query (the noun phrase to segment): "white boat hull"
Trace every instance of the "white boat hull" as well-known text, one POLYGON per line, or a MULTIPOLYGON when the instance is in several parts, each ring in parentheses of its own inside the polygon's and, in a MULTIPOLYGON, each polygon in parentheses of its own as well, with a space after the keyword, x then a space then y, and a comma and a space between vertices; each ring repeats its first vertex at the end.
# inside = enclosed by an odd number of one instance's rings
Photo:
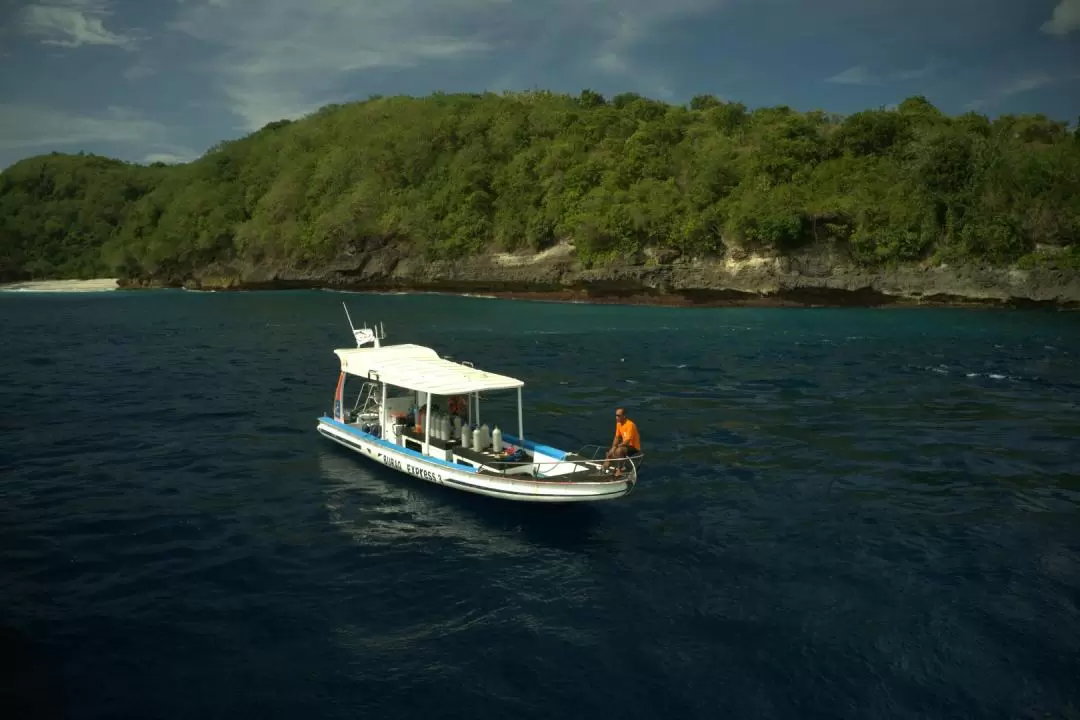
MULTIPOLYGON (((462 491, 514 501, 559 503, 597 501, 621 498, 632 491, 636 481, 634 474, 623 477, 594 474, 589 478, 580 480, 559 480, 555 478, 537 478, 530 474, 516 475, 485 472, 428 456, 382 439, 359 428, 325 416, 318 419, 317 429, 319 433, 342 446, 396 471, 434 484, 447 486, 462 491)), ((596 463, 582 463, 593 467, 596 463)))

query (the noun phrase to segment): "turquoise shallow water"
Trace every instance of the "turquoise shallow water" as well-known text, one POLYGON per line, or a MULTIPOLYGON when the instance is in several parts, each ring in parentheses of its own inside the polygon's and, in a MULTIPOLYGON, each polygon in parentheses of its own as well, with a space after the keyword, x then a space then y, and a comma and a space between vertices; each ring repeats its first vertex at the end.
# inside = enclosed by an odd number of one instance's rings
MULTIPOLYGON (((0 645, 20 670, 7 680, 4 702, 70 718, 309 717, 703 717, 1073 717, 1080 714, 1080 381, 1080 315, 948 310, 704 310, 527 303, 438 296, 370 296, 313 292, 213 294, 148 292, 134 294, 1 296, 0 435, 0 645), (342 300, 357 320, 384 321, 392 342, 416 342, 526 381, 527 433, 563 448, 610 440, 613 407, 624 404, 639 424, 648 459, 637 491, 624 501, 590 507, 532 507, 467 496, 374 466, 316 435, 315 419, 329 408, 338 366, 331 350, 350 343, 342 300)), ((491 416, 514 424, 510 403, 491 398, 491 416)))

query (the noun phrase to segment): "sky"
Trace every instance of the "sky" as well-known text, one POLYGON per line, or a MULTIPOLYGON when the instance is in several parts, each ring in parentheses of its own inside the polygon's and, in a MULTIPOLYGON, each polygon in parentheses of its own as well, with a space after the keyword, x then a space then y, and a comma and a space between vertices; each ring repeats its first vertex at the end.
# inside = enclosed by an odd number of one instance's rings
POLYGON ((545 89, 576 94, 587 87, 609 96, 628 91, 678 104, 704 92, 754 108, 776 104, 845 114, 892 104, 921 93, 946 113, 1040 113, 1074 123, 1080 115, 1080 0, 0 0, 0 169, 28 156, 54 151, 98 153, 136 162, 193 160, 220 141, 240 137, 276 119, 300 117, 325 105, 381 95, 545 89))

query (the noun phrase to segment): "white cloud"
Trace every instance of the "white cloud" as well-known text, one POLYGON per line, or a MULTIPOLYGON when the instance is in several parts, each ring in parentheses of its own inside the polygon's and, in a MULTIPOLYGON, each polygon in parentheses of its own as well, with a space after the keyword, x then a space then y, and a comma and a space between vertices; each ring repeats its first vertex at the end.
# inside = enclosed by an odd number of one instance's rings
POLYGON ((190 162, 198 158, 198 155, 191 153, 184 154, 170 153, 151 153, 146 155, 143 159, 143 163, 148 164, 159 162, 167 164, 180 164, 190 162))
POLYGON ((593 68, 607 74, 644 79, 656 94, 667 97, 671 95, 667 80, 652 68, 644 68, 633 61, 633 51, 639 43, 664 30, 664 26, 708 12, 714 12, 727 4, 727 0, 595 0, 589 1, 561 0, 559 11, 581 13, 579 21, 594 28, 604 39, 592 59, 593 68))
POLYGON ((933 75, 936 71, 936 67, 933 63, 930 63, 920 68, 899 71, 887 76, 891 79, 897 81, 908 81, 921 79, 933 75))
POLYGON ((24 33, 39 40, 45 44, 67 47, 77 47, 85 45, 100 45, 132 48, 135 38, 111 31, 105 27, 105 21, 112 13, 107 0, 40 0, 23 8, 21 16, 21 28, 24 33))
POLYGON ((41 106, 17 104, 0 104, 0 150, 6 156, 63 151, 75 152, 102 145, 117 145, 135 148, 144 156, 148 149, 180 157, 195 156, 194 152, 170 142, 168 129, 159 123, 147 120, 129 108, 111 106, 98 115, 77 115, 41 106))
POLYGON ((968 109, 981 109, 998 106, 1001 100, 1017 94, 1027 92, 1060 83, 1066 83, 1080 79, 1080 74, 1069 76, 1057 76, 1041 71, 1036 71, 1025 74, 1015 76, 1003 82, 986 98, 977 99, 968 104, 968 109))
POLYGON ((727 0, 439 0, 184 0, 171 27, 206 44, 215 54, 208 68, 218 89, 246 130, 256 130, 271 121, 303 115, 326 103, 342 101, 338 88, 346 73, 384 68, 404 68, 476 57, 501 47, 513 53, 497 81, 506 83, 544 49, 564 55, 568 35, 576 40, 583 32, 595 38, 588 46, 590 70, 632 79, 634 85, 663 96, 671 94, 667 80, 653 68, 635 66, 630 51, 665 23, 713 8, 727 0))
POLYGON ((78 145, 89 142, 122 142, 132 140, 142 141, 160 139, 164 134, 164 127, 143 119, 130 109, 110 106, 104 114, 97 116, 74 115, 53 109, 30 105, 10 104, 0 104, 0 149, 6 150, 29 148, 78 145))
POLYGON ((443 62, 487 51, 498 38, 497 23, 484 30, 485 22, 476 22, 485 13, 508 7, 509 0, 187 0, 180 6, 180 15, 172 27, 223 51, 210 68, 230 103, 230 108, 250 131, 271 121, 299 116, 336 99, 332 89, 343 73, 376 68, 407 67, 426 61, 443 62))
POLYGON ((1041 29, 1044 33, 1061 36, 1080 29, 1080 0, 1061 0, 1054 10, 1051 18, 1042 25, 1041 29))
POLYGON ((837 74, 826 79, 825 82, 837 84, 864 85, 878 84, 881 80, 873 75, 864 66, 858 65, 847 69, 837 74))
POLYGON ((1033 73, 1013 78, 1002 85, 999 90, 1000 96, 1007 96, 1040 88, 1055 83, 1056 79, 1048 74, 1043 72, 1033 73))
POLYGON ((122 74, 128 81, 135 81, 152 76, 156 73, 155 68, 144 60, 135 63, 124 70, 122 74))
POLYGON ((937 64, 932 61, 920 68, 907 69, 879 75, 870 72, 865 65, 852 66, 837 74, 825 79, 826 83, 856 85, 877 85, 896 82, 903 82, 921 79, 933 75, 937 69, 937 64))

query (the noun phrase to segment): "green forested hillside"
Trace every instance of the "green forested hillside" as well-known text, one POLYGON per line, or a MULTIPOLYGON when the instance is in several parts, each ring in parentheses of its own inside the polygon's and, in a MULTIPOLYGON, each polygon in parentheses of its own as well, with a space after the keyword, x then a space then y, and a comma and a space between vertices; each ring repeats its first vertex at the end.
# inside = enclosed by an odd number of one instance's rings
POLYGON ((242 139, 222 144, 188 165, 144 167, 91 156, 50 155, 24 160, 0 173, 0 275, 6 277, 181 276, 215 261, 266 263, 318 262, 348 244, 392 237, 429 256, 453 256, 488 248, 537 250, 568 237, 588 259, 634 254, 646 247, 668 247, 695 254, 720 254, 732 246, 787 251, 817 240, 847 243, 854 257, 867 264, 933 259, 1007 264, 1030 261, 1037 248, 1069 264, 1080 254, 1080 137, 1066 125, 1040 116, 945 116, 922 98, 910 98, 893 110, 868 110, 844 118, 777 107, 754 110, 700 95, 687 106, 672 106, 628 93, 608 99, 586 90, 577 97, 544 93, 388 97, 324 108, 303 120, 276 122, 242 139))

